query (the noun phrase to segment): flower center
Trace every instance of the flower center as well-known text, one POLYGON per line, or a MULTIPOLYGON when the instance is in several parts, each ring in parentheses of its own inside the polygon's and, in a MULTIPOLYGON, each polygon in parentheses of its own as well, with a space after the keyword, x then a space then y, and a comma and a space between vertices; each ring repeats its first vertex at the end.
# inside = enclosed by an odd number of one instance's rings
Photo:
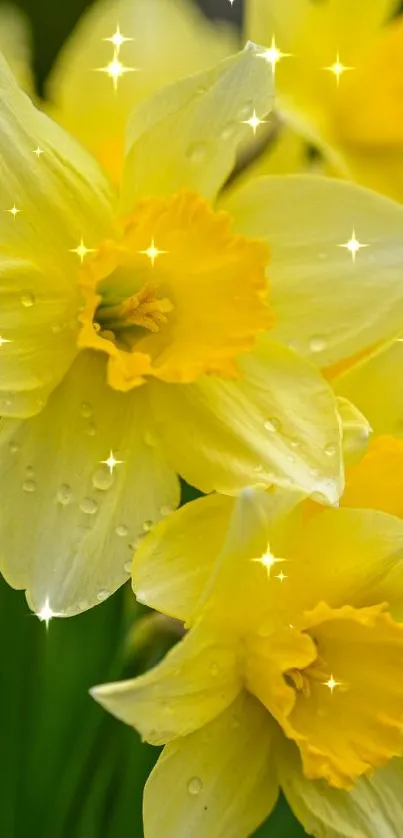
POLYGON ((336 788, 350 788, 358 778, 403 753, 403 687, 400 676, 403 659, 403 624, 396 623, 385 610, 384 604, 357 609, 350 606, 333 609, 325 603, 319 603, 314 609, 301 615, 298 628, 293 626, 268 632, 261 631, 250 640, 246 677, 246 686, 267 708, 281 726, 286 736, 298 745, 305 775, 311 779, 324 778, 336 788))
POLYGON ((95 255, 84 264, 80 282, 86 304, 80 316, 82 324, 77 345, 105 352, 108 357, 108 383, 117 390, 126 390, 144 383, 149 375, 173 383, 188 383, 205 373, 237 376, 236 356, 253 348, 257 333, 270 327, 273 318, 267 303, 267 282, 264 274, 269 254, 265 243, 230 234, 231 219, 226 213, 214 213, 203 199, 185 192, 168 199, 153 198, 142 201, 125 223, 119 240, 102 242, 95 255))

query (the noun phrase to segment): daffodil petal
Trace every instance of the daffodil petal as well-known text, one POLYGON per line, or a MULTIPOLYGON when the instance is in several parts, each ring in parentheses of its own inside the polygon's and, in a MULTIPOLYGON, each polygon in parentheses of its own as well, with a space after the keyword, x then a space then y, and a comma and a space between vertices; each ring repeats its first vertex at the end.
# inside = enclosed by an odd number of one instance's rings
POLYGON ((129 212, 139 198, 150 195, 170 195, 184 187, 210 199, 214 198, 234 166, 237 146, 253 132, 248 122, 255 114, 258 119, 264 120, 271 107, 273 99, 273 75, 270 66, 258 57, 259 49, 249 43, 242 52, 222 61, 210 70, 194 75, 160 91, 149 101, 135 109, 129 125, 127 143, 127 156, 123 179, 122 200, 123 211, 129 212))
POLYGON ((348 603, 357 608, 373 605, 385 601, 394 607, 403 604, 403 520, 376 510, 341 508, 323 512, 309 519, 291 537, 292 542, 290 570, 292 574, 294 597, 298 610, 312 608, 322 599, 335 609, 348 603), (305 579, 311 580, 307 586, 305 579))
POLYGON ((132 556, 138 540, 148 532, 152 524, 179 502, 178 479, 168 467, 160 450, 148 435, 149 411, 145 387, 126 395, 113 391, 106 385, 105 362, 101 356, 88 352, 79 357, 61 385, 55 390, 41 414, 23 422, 4 420, 1 427, 1 468, 2 500, 0 523, 0 570, 13 587, 26 588, 29 605, 38 614, 46 603, 57 615, 66 616, 82 611, 103 600, 129 577, 132 556), (110 451, 119 464, 110 466, 101 462, 110 460, 110 451))
POLYGON ((237 664, 236 651, 232 640, 222 636, 221 641, 202 624, 196 627, 166 655, 163 661, 150 671, 134 679, 94 687, 91 691, 92 696, 117 718, 136 728, 147 741, 156 745, 165 743, 194 731, 211 721, 231 704, 240 692, 242 686, 237 664))
POLYGON ((283 747, 279 753, 279 779, 285 795, 295 814, 310 835, 324 835, 328 838, 370 838, 377 836, 384 838, 400 838, 400 831, 403 818, 403 759, 394 759, 385 767, 377 770, 367 777, 360 778, 350 791, 332 788, 324 781, 307 779, 304 775, 297 749, 284 740, 283 747))
POLYGON ((188 74, 202 71, 237 49, 236 33, 227 25, 212 25, 188 0, 121 0, 112 4, 108 1, 95 3, 82 18, 61 52, 51 75, 48 87, 51 101, 55 102, 58 118, 100 161, 108 172, 117 180, 123 163, 124 137, 128 115, 136 104, 152 95, 156 90, 188 74), (112 79, 106 73, 95 71, 109 65, 113 56, 113 43, 109 40, 117 31, 128 40, 122 43, 118 58, 124 68, 134 68, 118 77, 118 96, 114 92, 112 79))
POLYGON ((265 239, 271 248, 272 256, 269 274, 271 288, 270 303, 277 318, 272 333, 273 338, 292 346, 319 366, 331 368, 341 362, 353 363, 356 356, 390 339, 401 330, 403 319, 403 286, 401 282, 403 210, 400 205, 351 183, 309 175, 292 175, 264 178, 251 183, 222 205, 235 217, 235 231, 265 239), (365 246, 353 255, 344 245, 351 241, 354 231, 357 241, 365 246))
POLYGON ((250 695, 243 693, 229 708, 207 726, 186 737, 169 744, 164 750, 145 787, 144 802, 145 838, 158 838, 163 834, 165 838, 223 838, 247 838, 269 814, 276 802, 278 791, 273 755, 273 738, 274 725, 265 709, 250 695), (157 803, 164 800, 163 808, 157 803))
POLYGON ((77 246, 83 236, 87 247, 93 247, 112 227, 112 197, 105 179, 93 161, 57 126, 38 110, 18 87, 5 62, 0 55, 0 85, 1 111, 0 115, 1 237, 0 269, 1 273, 0 303, 0 391, 5 395, 1 402, 1 414, 18 416, 39 411, 38 399, 55 386, 73 360, 76 351, 75 336, 78 330, 77 255, 69 251, 77 246), (20 397, 25 402, 24 411, 19 408, 20 397), (42 153, 38 156, 34 153, 38 148, 42 153))
POLYGON ((194 384, 179 386, 173 399, 171 387, 158 383, 150 385, 155 413, 158 417, 160 434, 170 460, 185 479, 206 493, 215 490, 230 494, 242 487, 253 484, 278 485, 300 489, 308 493, 320 493, 331 503, 335 502, 342 488, 341 459, 340 454, 341 440, 335 400, 329 387, 314 367, 289 349, 263 337, 253 351, 239 359, 240 377, 236 380, 226 380, 215 377, 202 377, 194 384))
POLYGON ((27 91, 32 92, 34 87, 31 63, 32 59, 32 42, 29 20, 25 13, 15 5, 5 3, 0 6, 0 51, 9 63, 16 78, 21 87, 27 91))
POLYGON ((205 588, 225 536, 235 499, 226 496, 214 494, 187 504, 156 526, 151 534, 145 539, 136 552, 132 571, 133 589, 140 600, 153 608, 185 621, 189 620, 205 588))
POLYGON ((403 436, 403 342, 396 341, 382 352, 335 379, 334 384, 337 393, 350 399, 366 416, 375 434, 389 434, 393 436, 403 436))

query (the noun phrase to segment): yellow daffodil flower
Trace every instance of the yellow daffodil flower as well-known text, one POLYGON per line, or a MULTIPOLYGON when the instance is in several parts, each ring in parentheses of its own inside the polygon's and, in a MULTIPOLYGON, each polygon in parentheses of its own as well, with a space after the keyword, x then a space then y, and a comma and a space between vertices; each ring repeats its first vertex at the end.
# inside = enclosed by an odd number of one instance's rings
POLYGON ((134 106, 148 98, 158 89, 191 73, 201 72, 237 50, 239 39, 230 24, 210 23, 191 0, 118 0, 112 4, 107 0, 97 0, 84 14, 64 46, 51 73, 46 89, 47 96, 53 104, 52 113, 60 123, 92 152, 115 182, 119 182, 124 156, 124 138, 127 119, 134 106))
POLYGON ((179 502, 178 474, 205 492, 235 493, 249 484, 278 484, 335 503, 343 488, 340 404, 317 367, 329 370, 391 338, 403 316, 400 249, 403 208, 351 184, 317 178, 266 178, 214 203, 233 166, 237 144, 247 136, 251 110, 264 116, 271 106, 271 70, 251 47, 211 69, 168 88, 136 110, 129 129, 125 170, 118 199, 91 158, 28 100, 1 62, 0 146, 2 165, 0 379, 2 512, 0 522, 2 571, 13 586, 27 589, 28 602, 38 614, 73 614, 101 601, 128 578, 133 551, 146 532, 179 502), (354 216, 371 246, 354 261, 340 246, 354 216))
POLYGON ((261 55, 275 66, 278 97, 278 109, 286 121, 301 135, 318 146, 339 173, 396 199, 403 200, 403 118, 401 93, 403 74, 403 19, 390 20, 400 4, 396 0, 328 0, 319 3, 308 0, 246 0, 246 29, 248 36, 267 46, 261 55))
POLYGON ((308 833, 329 838, 398 836, 403 814, 403 698, 402 672, 403 644, 403 535, 402 506, 403 442, 391 439, 378 439, 362 460, 348 472, 344 508, 327 511, 317 505, 313 516, 306 503, 296 505, 289 493, 245 490, 238 499, 212 495, 182 508, 156 528, 139 550, 134 563, 133 586, 140 600, 186 622, 189 632, 158 666, 134 680, 93 688, 93 697, 119 718, 138 729, 147 742, 166 745, 145 787, 144 808, 145 838, 156 838, 162 833, 168 838, 247 838, 271 812, 281 788, 308 833))

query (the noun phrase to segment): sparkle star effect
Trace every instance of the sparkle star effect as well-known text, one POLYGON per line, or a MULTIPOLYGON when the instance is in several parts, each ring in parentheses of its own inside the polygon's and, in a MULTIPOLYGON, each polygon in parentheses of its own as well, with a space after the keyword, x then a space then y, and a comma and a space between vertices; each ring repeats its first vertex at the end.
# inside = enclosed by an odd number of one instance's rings
POLYGON ((283 58, 287 57, 291 57, 291 54, 284 53, 279 50, 276 45, 275 40, 275 36, 273 35, 270 47, 259 53, 257 57, 262 58, 268 62, 272 67, 273 75, 275 75, 275 69, 278 62, 283 58))
POLYGON ((332 65, 324 68, 325 69, 331 72, 335 75, 336 79, 337 87, 340 83, 340 78, 343 73, 354 68, 346 66, 341 63, 339 53, 337 53, 336 60, 332 65))
POLYGON ((44 605, 36 615, 40 621, 45 623, 47 630, 49 627, 49 623, 51 619, 57 615, 51 608, 49 603, 49 599, 46 598, 44 605))
POLYGON ((281 570, 280 573, 275 576, 275 578, 282 582, 289 577, 286 575, 285 575, 281 570))
POLYGON ((2 338, 0 335, 0 347, 4 344, 9 343, 13 342, 12 341, 8 339, 2 338))
POLYGON ((106 66, 102 68, 97 68, 97 71, 106 73, 113 81, 113 85, 115 92, 117 92, 118 84, 120 78, 124 75, 129 72, 135 72, 137 68, 124 66, 120 61, 118 57, 118 52, 119 51, 115 50, 114 56, 112 61, 106 66))
POLYGON ((122 45, 127 42, 135 40, 133 38, 129 38, 122 35, 120 31, 120 26, 118 23, 115 33, 111 37, 102 39, 105 41, 107 41, 113 44, 116 50, 115 56, 117 56, 122 45))
POLYGON ((43 153, 44 155, 44 152, 38 145, 37 148, 33 150, 33 153, 37 156, 38 160, 43 153))
MULTIPOLYGON (((272 555, 269 548, 264 555, 258 558, 251 559, 252 561, 260 564, 266 569, 268 577, 271 578, 271 571, 274 565, 285 562, 286 560, 282 558, 278 558, 272 555)), ((281 582, 285 578, 287 578, 283 573, 279 573, 275 578, 279 578, 281 582)))
POLYGON ((82 238, 81 239, 80 243, 77 248, 71 249, 69 252, 77 254, 80 260, 81 264, 83 264, 84 259, 88 254, 97 252, 92 248, 87 248, 82 238))
POLYGON ((328 688, 333 695, 333 693, 336 687, 341 686, 341 682, 337 682, 334 678, 332 673, 329 678, 327 682, 323 682, 324 686, 328 687, 328 688))
POLYGON ((101 461, 101 464, 103 464, 107 466, 110 472, 110 474, 113 474, 113 472, 116 466, 120 464, 123 464, 124 461, 120 461, 116 459, 112 451, 113 450, 111 450, 108 457, 105 461, 101 461))
POLYGON ((157 257, 168 252, 164 250, 159 250, 155 245, 154 238, 151 242, 147 249, 139 251, 139 253, 147 256, 150 260, 152 267, 154 267, 157 257))
POLYGON ((338 246, 346 249, 350 252, 352 257, 352 261, 355 262, 356 254, 362 248, 367 247, 370 245, 361 243, 357 240, 354 228, 353 227, 351 238, 346 242, 338 246))
POLYGON ((5 211, 13 215, 14 221, 15 221, 17 215, 21 213, 21 210, 18 209, 14 202, 14 206, 10 209, 5 211))
POLYGON ((257 128, 262 124, 266 123, 266 120, 262 120, 257 116, 255 108, 252 115, 248 120, 243 120, 242 123, 247 125, 251 127, 253 131, 254 135, 256 135, 257 128))

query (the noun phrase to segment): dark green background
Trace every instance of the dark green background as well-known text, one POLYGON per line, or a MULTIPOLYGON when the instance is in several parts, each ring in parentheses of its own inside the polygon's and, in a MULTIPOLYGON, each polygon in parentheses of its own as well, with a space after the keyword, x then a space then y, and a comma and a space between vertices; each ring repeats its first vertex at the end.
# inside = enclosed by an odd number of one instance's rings
MULTIPOLYGON (((88 688, 97 683, 132 676, 153 665, 169 643, 169 638, 155 637, 152 645, 135 654, 128 648, 127 637, 133 622, 145 612, 136 604, 128 586, 102 605, 74 619, 53 621, 48 631, 28 610, 23 593, 10 590, 0 578, 0 717, 1 721, 0 752, 0 838, 142 838, 141 801, 143 785, 157 755, 157 750, 141 743, 136 733, 105 713, 88 695, 88 688)), ((42 89, 43 82, 61 45, 84 9, 90 4, 84 0, 20 0, 18 5, 28 13, 32 22, 34 38, 34 61, 38 88, 42 89)), ((256 834, 256 838, 301 838, 304 834, 282 799, 271 818, 256 834)), ((208 13, 241 22, 241 0, 237 0, 232 8, 227 0, 204 0, 200 3, 208 13)))

